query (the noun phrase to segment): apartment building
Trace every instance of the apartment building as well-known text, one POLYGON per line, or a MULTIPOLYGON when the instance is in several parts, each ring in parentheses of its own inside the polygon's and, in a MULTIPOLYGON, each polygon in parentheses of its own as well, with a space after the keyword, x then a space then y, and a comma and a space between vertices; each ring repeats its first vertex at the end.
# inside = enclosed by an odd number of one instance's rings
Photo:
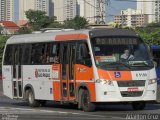
POLYGON ((54 0, 54 16, 58 17, 57 18, 57 21, 62 22, 67 19, 71 19, 75 17, 77 14, 77 10, 76 12, 77 6, 77 1, 75 0, 54 0))
POLYGON ((13 21, 14 19, 14 0, 0 0, 0 18, 1 22, 2 20, 13 21))
POLYGON ((0 0, 0 21, 7 19, 6 18, 6 12, 5 8, 6 4, 5 6, 6 2, 5 0, 0 0))
POLYGON ((123 27, 142 27, 147 25, 148 21, 148 15, 144 14, 142 14, 141 10, 137 10, 131 9, 130 8, 126 10, 122 10, 120 15, 114 16, 114 22, 117 24, 122 26, 123 27))
POLYGON ((48 14, 46 15, 49 15, 49 0, 19 0, 19 20, 27 20, 25 13, 25 11, 28 11, 30 9, 35 10, 39 10, 44 11, 48 14))
POLYGON ((137 0, 137 9, 142 11, 143 14, 147 14, 148 16, 148 23, 155 22, 160 22, 160 0, 137 0))

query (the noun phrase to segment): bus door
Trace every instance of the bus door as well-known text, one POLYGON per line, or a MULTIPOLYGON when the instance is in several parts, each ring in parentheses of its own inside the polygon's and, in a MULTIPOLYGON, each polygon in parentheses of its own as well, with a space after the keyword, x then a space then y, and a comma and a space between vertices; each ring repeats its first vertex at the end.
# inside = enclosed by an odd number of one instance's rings
POLYGON ((74 66, 75 60, 75 53, 76 45, 71 43, 67 44, 63 44, 62 46, 61 57, 61 92, 62 100, 65 101, 70 100, 74 100, 75 98, 75 78, 74 80, 75 76, 74 66))
POLYGON ((22 98, 22 68, 21 64, 22 58, 22 50, 23 50, 21 45, 17 45, 19 46, 14 46, 13 51, 13 66, 12 71, 13 81, 12 80, 13 84, 12 82, 13 86, 13 98, 22 98))

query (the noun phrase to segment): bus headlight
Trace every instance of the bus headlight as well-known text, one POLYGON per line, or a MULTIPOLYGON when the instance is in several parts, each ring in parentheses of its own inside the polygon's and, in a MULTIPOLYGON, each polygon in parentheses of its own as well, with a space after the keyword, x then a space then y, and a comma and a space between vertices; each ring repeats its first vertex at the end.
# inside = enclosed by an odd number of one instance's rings
POLYGON ((152 84, 156 83, 157 81, 156 77, 155 79, 150 79, 148 83, 149 85, 152 84))
POLYGON ((107 85, 114 86, 113 81, 111 80, 102 79, 98 79, 97 78, 96 83, 101 83, 103 85, 107 85))

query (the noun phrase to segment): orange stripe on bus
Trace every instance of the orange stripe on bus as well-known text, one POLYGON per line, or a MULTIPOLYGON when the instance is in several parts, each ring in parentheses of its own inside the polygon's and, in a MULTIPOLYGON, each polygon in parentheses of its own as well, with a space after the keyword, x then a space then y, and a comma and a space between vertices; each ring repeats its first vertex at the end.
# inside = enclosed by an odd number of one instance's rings
POLYGON ((60 83, 61 82, 53 82, 53 97, 55 101, 60 101, 61 97, 60 83))
POLYGON ((55 40, 61 41, 66 40, 83 40, 81 39, 85 40, 89 37, 85 34, 67 34, 65 35, 57 35, 55 38, 55 40))

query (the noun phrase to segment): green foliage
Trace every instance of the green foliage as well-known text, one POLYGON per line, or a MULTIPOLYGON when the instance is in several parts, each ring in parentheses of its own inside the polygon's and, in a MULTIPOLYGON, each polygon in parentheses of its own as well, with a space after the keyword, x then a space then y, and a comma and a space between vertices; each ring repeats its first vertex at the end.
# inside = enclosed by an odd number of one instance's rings
POLYGON ((0 35, 0 63, 2 63, 2 60, 4 48, 6 42, 9 37, 9 36, 0 35))
POLYGON ((155 24, 152 23, 150 26, 150 23, 147 27, 143 28, 136 28, 137 33, 148 43, 153 44, 157 45, 155 44, 160 44, 160 27, 154 26, 155 24))
POLYGON ((148 27, 160 27, 160 22, 156 23, 151 23, 146 26, 148 27))
POLYGON ((33 30, 40 30, 41 28, 45 28, 47 27, 52 28, 50 27, 55 28, 64 28, 81 29, 85 28, 88 24, 88 21, 83 17, 76 16, 75 18, 71 19, 69 19, 65 20, 63 24, 60 23, 54 20, 56 20, 56 17, 54 16, 50 18, 51 17, 47 16, 45 11, 35 10, 37 11, 33 10, 29 10, 25 12, 25 13, 30 25, 32 26, 33 30))
POLYGON ((27 27, 22 27, 16 32, 19 34, 28 34, 32 32, 32 30, 27 27))
POLYGON ((68 20, 70 19, 65 20, 64 23, 64 28, 68 28, 77 29, 81 29, 85 28, 88 24, 88 20, 87 22, 86 18, 77 16, 75 18, 68 20))
POLYGON ((55 17, 51 17, 51 18, 48 16, 47 16, 45 11, 35 10, 37 11, 33 10, 29 10, 25 12, 26 16, 29 21, 29 23, 33 28, 33 30, 41 30, 39 29, 47 27, 57 18, 55 17))
POLYGON ((63 24, 60 23, 56 21, 54 22, 53 22, 47 27, 52 28, 63 28, 63 24))

